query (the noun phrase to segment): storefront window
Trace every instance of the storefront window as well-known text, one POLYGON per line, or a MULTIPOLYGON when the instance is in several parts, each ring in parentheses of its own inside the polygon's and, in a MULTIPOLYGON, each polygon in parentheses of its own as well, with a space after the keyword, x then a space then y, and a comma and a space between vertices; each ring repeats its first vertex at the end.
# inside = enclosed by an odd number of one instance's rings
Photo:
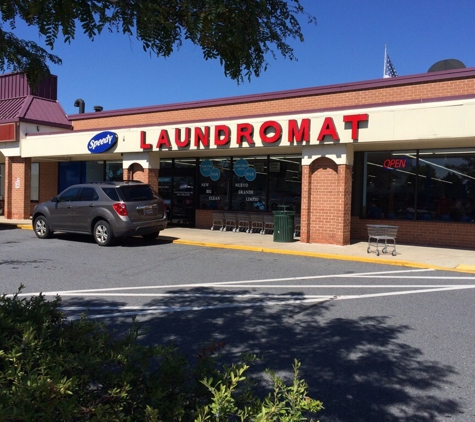
POLYGON ((198 191, 199 205, 199 209, 226 210, 230 209, 230 182, 232 177, 231 158, 229 157, 202 159, 199 163, 199 186, 198 191))
POLYGON ((102 161, 98 162, 92 161, 88 161, 84 163, 85 165, 85 181, 88 182, 96 182, 105 180, 104 173, 104 162, 102 161))
POLYGON ((390 218, 468 222, 475 221, 475 151, 460 150, 431 150, 384 152, 371 152, 365 153, 366 188, 363 197, 363 208, 368 218, 390 218))
POLYGON ((123 179, 123 165, 121 161, 115 162, 111 161, 107 161, 106 163, 105 161, 105 180, 108 181, 122 181, 123 179))
POLYGON ((5 164, 0 164, 0 200, 4 200, 5 190, 5 164))
POLYGON ((302 178, 301 167, 301 158, 293 156, 271 156, 269 164, 269 194, 270 210, 274 211, 278 205, 285 205, 290 206, 293 211, 300 214, 301 206, 301 182, 302 178))
POLYGON ((72 185, 79 183, 102 181, 106 180, 108 181, 123 180, 123 175, 122 162, 108 161, 84 161, 80 162, 59 162, 59 182, 58 191, 60 192, 72 185))
POLYGON ((267 190, 268 162, 267 157, 246 157, 233 160, 232 199, 232 209, 239 211, 267 211, 267 190))
POLYGON ((31 192, 30 197, 31 195, 31 201, 38 201, 39 199, 39 163, 31 163, 31 192))
POLYGON ((269 212, 277 209, 277 205, 288 205, 299 214, 301 205, 301 156, 266 156, 264 157, 233 157, 201 159, 200 163, 199 204, 200 209, 231 210, 253 212, 269 212))

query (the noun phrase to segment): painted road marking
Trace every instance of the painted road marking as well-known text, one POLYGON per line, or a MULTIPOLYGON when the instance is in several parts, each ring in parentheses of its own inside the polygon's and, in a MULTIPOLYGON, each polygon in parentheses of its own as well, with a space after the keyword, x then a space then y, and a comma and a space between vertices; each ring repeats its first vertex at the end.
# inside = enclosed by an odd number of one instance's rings
POLYGON ((289 281, 318 280, 333 278, 344 279, 373 278, 386 279, 425 280, 442 280, 475 281, 475 276, 433 276, 421 273, 434 271, 430 269, 410 269, 408 270, 372 272, 349 274, 331 274, 327 275, 232 281, 226 281, 206 283, 123 287, 32 293, 21 293, 17 296, 33 296, 41 294, 45 296, 78 297, 142 297, 204 299, 225 299, 242 300, 242 302, 194 305, 166 306, 65 306, 60 309, 66 312, 75 312, 69 319, 78 319, 77 312, 95 312, 86 316, 91 319, 122 317, 177 312, 188 312, 232 308, 267 307, 321 303, 331 301, 350 300, 416 294, 475 289, 475 284, 371 284, 276 284, 289 281), (313 291, 323 289, 339 290, 344 289, 399 289, 396 291, 358 294, 354 295, 342 294, 314 295, 306 294, 291 294, 251 293, 242 294, 224 293, 183 293, 163 292, 163 290, 170 290, 197 287, 219 288, 234 289, 238 288, 267 289, 304 289, 313 291), (155 290, 155 292, 146 292, 146 290, 155 290))

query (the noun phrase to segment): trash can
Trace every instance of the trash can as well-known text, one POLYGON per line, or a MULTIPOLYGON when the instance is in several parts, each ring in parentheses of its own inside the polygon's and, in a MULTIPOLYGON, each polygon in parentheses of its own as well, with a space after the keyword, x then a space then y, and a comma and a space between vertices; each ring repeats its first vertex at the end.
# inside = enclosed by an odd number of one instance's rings
POLYGON ((286 205, 278 205, 276 211, 273 211, 274 217, 274 227, 273 242, 292 242, 294 237, 294 218, 295 212, 291 210, 291 207, 286 205))

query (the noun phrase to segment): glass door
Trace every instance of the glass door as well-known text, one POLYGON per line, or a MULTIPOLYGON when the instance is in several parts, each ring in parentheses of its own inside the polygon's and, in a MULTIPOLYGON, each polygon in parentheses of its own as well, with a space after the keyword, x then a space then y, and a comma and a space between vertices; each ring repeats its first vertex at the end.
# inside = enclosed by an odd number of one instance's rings
POLYGON ((159 179, 159 192, 163 199, 167 207, 167 211, 168 221, 170 226, 175 226, 194 227, 195 223, 195 191, 196 169, 196 159, 187 160, 183 159, 166 162, 162 162, 159 179))

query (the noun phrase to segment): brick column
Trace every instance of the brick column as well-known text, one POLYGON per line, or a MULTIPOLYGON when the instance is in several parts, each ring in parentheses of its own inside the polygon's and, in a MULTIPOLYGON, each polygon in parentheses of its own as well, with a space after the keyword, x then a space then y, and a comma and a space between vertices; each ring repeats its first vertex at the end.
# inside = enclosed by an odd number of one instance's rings
POLYGON ((31 187, 31 159, 18 157, 5 157, 5 217, 8 219, 27 219, 30 217, 31 187))
POLYGON ((146 183, 150 184, 154 190, 158 192, 158 180, 159 170, 157 169, 143 168, 139 163, 134 163, 126 169, 124 167, 123 176, 123 180, 137 180, 146 183))
POLYGON ((330 159, 325 157, 320 157, 312 162, 309 166, 302 166, 302 202, 301 225, 301 241, 307 243, 315 243, 345 245, 350 244, 351 202, 351 178, 352 166, 344 164, 338 165, 330 159))

